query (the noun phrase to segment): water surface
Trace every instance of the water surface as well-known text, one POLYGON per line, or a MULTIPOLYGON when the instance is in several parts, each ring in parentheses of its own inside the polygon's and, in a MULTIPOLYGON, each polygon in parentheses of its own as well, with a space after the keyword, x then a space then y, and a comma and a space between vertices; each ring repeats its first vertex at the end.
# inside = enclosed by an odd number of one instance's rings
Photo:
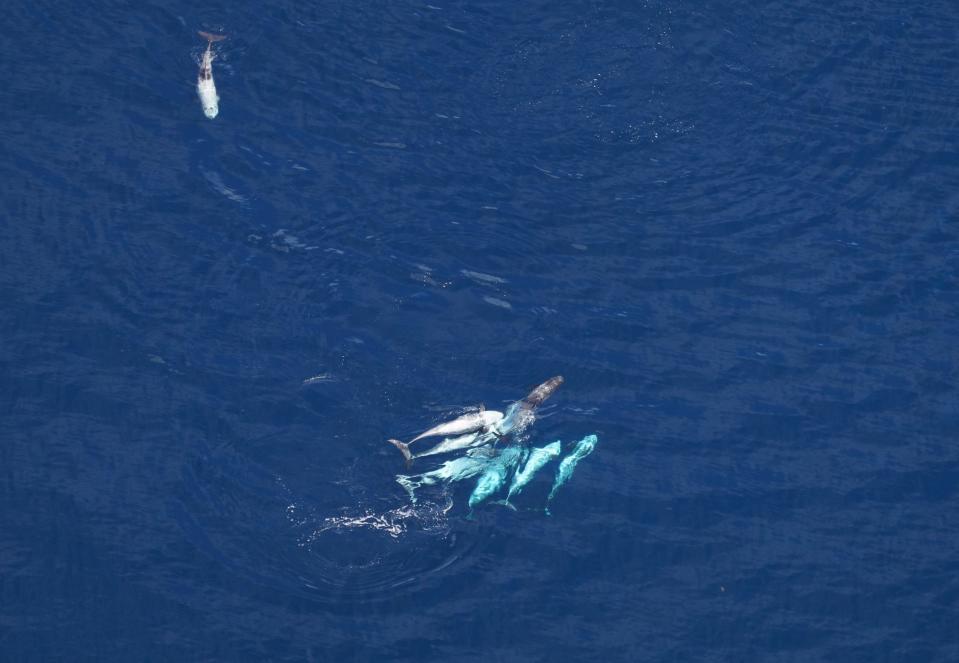
POLYGON ((3 224, 0 264, 0 659, 12 661, 959 661, 957 370, 959 11, 953 2, 670 3, 666 2, 306 3, 40 2, 9 5, 0 53, 0 196, 3 224), (490 505, 466 521, 467 485, 412 508, 394 479, 403 462, 386 437, 407 437, 479 403, 499 409, 554 373, 567 378, 531 431, 535 444, 599 435, 597 448, 543 515, 549 472, 525 489, 516 513, 490 505), (205 119, 194 90, 201 29, 227 33, 214 66, 221 115, 205 119))

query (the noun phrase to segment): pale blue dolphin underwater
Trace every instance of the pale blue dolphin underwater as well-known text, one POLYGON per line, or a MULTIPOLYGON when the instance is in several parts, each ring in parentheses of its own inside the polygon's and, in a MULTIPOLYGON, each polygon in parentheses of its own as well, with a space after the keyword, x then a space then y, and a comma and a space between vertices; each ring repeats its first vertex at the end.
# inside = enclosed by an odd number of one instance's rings
POLYGON ((435 485, 443 482, 450 483, 470 478, 484 471, 495 453, 491 450, 485 449, 470 450, 467 455, 444 462, 440 467, 432 471, 411 476, 397 475, 396 480, 408 493, 412 502, 416 503, 415 490, 423 486, 435 485))
POLYGON ((547 505, 545 509, 546 514, 550 515, 549 504, 557 492, 559 488, 567 482, 573 473, 576 466, 580 460, 588 455, 593 451, 598 440, 597 435, 588 435, 574 445, 573 451, 562 460, 557 470, 556 476, 550 493, 547 499, 547 505))
MULTIPOLYGON (((521 445, 511 445, 501 450, 496 450, 488 447, 468 450, 467 455, 447 461, 433 471, 409 476, 397 475, 397 481, 408 493, 412 502, 416 503, 415 490, 421 487, 464 480, 480 475, 469 499, 470 515, 475 507, 503 488, 516 467, 524 466, 513 475, 507 498, 499 503, 513 508, 509 500, 520 493, 540 469, 559 455, 561 448, 560 440, 540 448, 528 449, 521 445)), ((569 480, 578 462, 593 451, 598 440, 596 435, 589 435, 575 444, 572 451, 565 457, 558 467, 555 480, 547 501, 546 513, 549 514, 548 505, 562 485, 569 480)))
POLYGON ((521 446, 513 445, 503 449, 495 458, 490 461, 485 470, 478 480, 476 485, 469 498, 470 517, 472 516, 473 508, 478 504, 482 502, 502 488, 512 470, 521 463, 528 453, 528 450, 521 446))
POLYGON ((515 473, 506 498, 502 504, 511 507, 510 500, 513 496, 521 493, 523 489, 533 478, 540 469, 561 453, 561 442, 558 440, 541 448, 533 448, 523 468, 515 473))

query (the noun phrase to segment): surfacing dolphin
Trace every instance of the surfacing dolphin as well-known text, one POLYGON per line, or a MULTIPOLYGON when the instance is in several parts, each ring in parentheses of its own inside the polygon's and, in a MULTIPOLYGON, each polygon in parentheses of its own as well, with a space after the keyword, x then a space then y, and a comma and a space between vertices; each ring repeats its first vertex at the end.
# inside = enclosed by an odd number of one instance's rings
POLYGON ((218 103, 219 99, 215 86, 212 73, 212 63, 215 57, 212 47, 212 43, 226 39, 225 35, 218 35, 200 31, 198 35, 208 40, 208 46, 202 57, 201 64, 198 75, 197 88, 198 95, 206 117, 213 120, 218 114, 218 103))
POLYGON ((511 405, 500 422, 492 427, 491 431, 499 437, 510 435, 516 438, 530 426, 535 420, 535 410, 563 384, 564 380, 563 376, 554 376, 536 387, 523 399, 511 405))
POLYGON ((482 433, 486 432, 494 425, 503 419, 503 413, 493 410, 483 410, 463 415, 452 421, 438 425, 417 436, 407 443, 394 439, 387 440, 399 449, 403 455, 409 468, 414 458, 467 448, 474 446, 472 442, 482 433), (449 437, 428 451, 413 455, 408 446, 421 439, 440 435, 445 436, 459 436, 449 437))
MULTIPOLYGON (((409 449, 409 444, 435 430, 447 425, 451 426, 469 415, 432 429, 409 443, 404 443, 393 439, 387 440, 399 449, 409 467, 416 458, 483 446, 510 435, 515 439, 535 421, 535 410, 563 384, 564 380, 563 376, 555 376, 536 387, 523 399, 512 404, 495 422, 479 427, 459 430, 462 434, 458 437, 444 439, 441 443, 426 451, 414 455, 409 449)), ((452 429, 437 434, 455 434, 452 429)), ((472 413, 474 417, 482 413, 472 413)))
POLYGON ((411 444, 426 437, 460 435, 466 433, 484 429, 500 421, 503 417, 503 413, 498 411, 481 409, 480 411, 465 414, 452 421, 440 424, 415 437, 407 444, 411 444))
MULTIPOLYGON (((490 431, 478 431, 480 432, 469 433, 453 438, 447 438, 428 450, 415 454, 405 450, 410 454, 407 458, 405 454, 407 469, 411 467, 413 460, 422 457, 448 453, 476 447, 484 446, 499 438, 490 431)), ((389 440, 403 452, 405 448, 393 440, 389 440)))

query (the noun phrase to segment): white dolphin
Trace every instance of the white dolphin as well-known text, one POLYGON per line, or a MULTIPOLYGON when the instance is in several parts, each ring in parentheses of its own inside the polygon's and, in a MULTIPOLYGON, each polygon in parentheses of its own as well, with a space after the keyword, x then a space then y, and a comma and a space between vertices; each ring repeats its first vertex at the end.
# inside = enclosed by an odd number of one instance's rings
POLYGON ((481 446, 495 442, 509 435, 517 442, 520 435, 535 422, 535 411, 564 381, 563 376, 555 376, 538 386, 523 399, 512 404, 504 414, 494 411, 473 413, 433 428, 407 443, 392 439, 387 440, 401 451, 409 469, 414 458, 481 446), (417 440, 432 435, 456 435, 460 437, 448 438, 432 449, 413 455, 408 446, 417 440), (492 416, 488 420, 483 418, 483 414, 492 416))
POLYGON ((206 117, 212 119, 218 115, 218 104, 219 98, 216 91, 212 73, 212 62, 215 57, 212 48, 212 43, 226 39, 225 35, 217 35, 199 30, 199 35, 208 40, 208 45, 206 50, 203 54, 198 76, 197 89, 198 95, 206 117))
POLYGON ((463 415, 454 420, 440 424, 415 437, 408 444, 395 439, 387 440, 400 450, 409 465, 414 458, 448 452, 471 447, 481 435, 503 419, 503 413, 495 410, 483 410, 463 415), (435 436, 448 436, 445 440, 428 451, 413 455, 408 446, 421 439, 435 436))

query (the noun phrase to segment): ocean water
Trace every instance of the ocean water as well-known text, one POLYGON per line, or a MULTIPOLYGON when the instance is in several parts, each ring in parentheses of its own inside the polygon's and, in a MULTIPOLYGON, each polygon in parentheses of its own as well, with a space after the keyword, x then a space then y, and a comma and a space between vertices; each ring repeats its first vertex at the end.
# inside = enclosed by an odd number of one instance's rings
POLYGON ((16 0, 5 5, 0 80, 0 661, 732 661, 953 662, 959 660, 959 352, 959 4, 943 1, 649 2, 151 2, 16 0), (527 486, 514 512, 489 503, 467 520, 468 481, 412 505, 394 478, 404 463, 386 438, 412 435, 480 404, 499 410, 556 373, 567 378, 529 431, 534 445, 596 434, 600 440, 544 514, 551 468, 527 486), (223 32, 213 70, 221 101, 217 119, 204 118, 194 87, 203 43, 196 30, 223 32))

